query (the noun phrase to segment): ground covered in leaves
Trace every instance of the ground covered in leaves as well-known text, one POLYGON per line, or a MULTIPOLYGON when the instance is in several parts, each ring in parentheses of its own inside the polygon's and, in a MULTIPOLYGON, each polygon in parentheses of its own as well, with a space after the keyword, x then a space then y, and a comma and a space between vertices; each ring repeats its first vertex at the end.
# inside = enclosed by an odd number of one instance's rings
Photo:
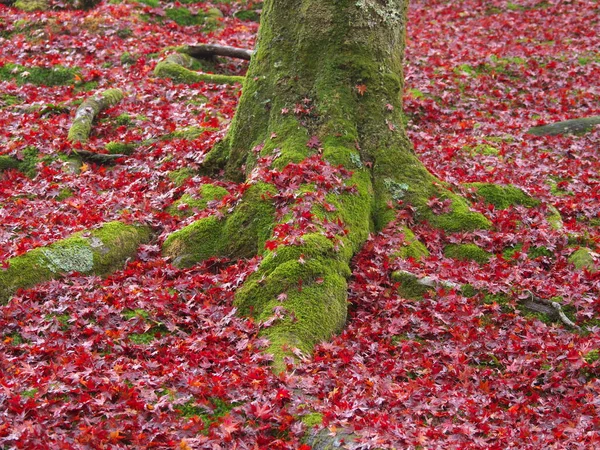
MULTIPOLYGON (((175 269, 159 252, 166 235, 202 216, 227 213, 248 186, 190 176, 210 147, 223 136, 235 109, 241 86, 198 83, 187 86, 153 76, 153 70, 169 46, 207 42, 253 48, 259 2, 171 3, 109 0, 88 11, 74 11, 55 1, 49 11, 26 12, 0 5, 0 153, 29 163, 0 173, 0 262, 9 258, 111 220, 148 224, 158 236, 121 270, 104 279, 74 274, 19 293, 0 310, 0 447, 9 448, 299 448, 301 437, 315 427, 333 435, 343 429, 355 432, 361 448, 593 448, 600 443, 599 274, 594 268, 600 236, 600 131, 575 136, 536 137, 525 133, 531 126, 600 114, 599 2, 591 0, 555 1, 412 1, 409 19, 405 103, 408 133, 427 168, 467 197, 474 193, 464 183, 482 181, 515 185, 542 201, 537 207, 511 206, 504 209, 479 201, 474 206, 494 223, 493 231, 446 234, 422 224, 412 226, 431 254, 426 259, 391 262, 390 257, 403 241, 402 225, 413 220, 410 208, 403 210, 394 224, 370 239, 354 261, 350 290, 351 314, 346 330, 296 365, 287 375, 274 376, 261 349, 269 344, 256 335, 268 325, 237 317, 231 305, 234 291, 260 262, 211 260, 189 269, 175 269), (88 142, 74 146, 65 139, 77 105, 94 92, 120 86, 126 99, 101 115, 88 142), (440 288, 417 300, 401 296, 392 275, 396 269, 472 287, 471 292, 440 288), (559 302, 580 331, 523 311, 518 301, 532 296, 559 302), (77 149, 108 153, 116 144, 128 144, 132 152, 112 166, 73 163, 68 154, 77 149), (490 254, 478 262, 446 257, 445 247, 473 241, 490 254), (208 180, 228 190, 226 196, 195 209, 191 200, 208 180), (588 247, 586 267, 577 268, 572 254, 588 247), (562 229, 548 222, 551 205, 563 216, 562 229)), ((311 160, 287 170, 285 176, 324 182, 318 163, 311 160)), ((238 75, 245 73, 245 63, 221 61, 213 70, 238 75)), ((304 114, 309 102, 288 113, 304 114)))

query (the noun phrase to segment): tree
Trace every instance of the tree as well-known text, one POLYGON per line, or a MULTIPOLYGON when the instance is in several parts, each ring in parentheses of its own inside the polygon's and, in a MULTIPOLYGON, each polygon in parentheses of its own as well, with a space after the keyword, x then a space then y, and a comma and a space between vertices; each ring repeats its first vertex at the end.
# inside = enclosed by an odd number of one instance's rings
MULTIPOLYGON (((305 0, 300 3, 289 0, 265 1, 257 49, 250 64, 238 110, 225 139, 208 154, 202 166, 208 174, 223 171, 226 177, 247 182, 243 199, 226 218, 208 217, 170 235, 164 244, 164 253, 178 266, 188 266, 214 256, 241 258, 263 255, 259 268, 238 290, 235 301, 239 311, 271 324, 263 332, 272 342, 268 351, 275 354, 275 370, 283 370, 285 357, 301 351, 308 354, 316 343, 343 329, 347 311, 347 284, 352 256, 361 248, 371 232, 380 231, 400 214, 411 212, 411 218, 451 232, 490 228, 490 223, 483 215, 471 211, 468 202, 427 171, 415 155, 404 131, 402 111, 403 77, 402 73, 407 5, 406 0, 305 0)), ((133 254, 138 244, 148 241, 148 230, 110 222, 90 236, 80 235, 11 260, 10 268, 0 275, 0 297, 5 299, 18 288, 29 286, 67 271, 107 273, 133 254), (69 263, 61 262, 67 254, 69 263)), ((418 258, 428 252, 406 227, 405 241, 396 254, 401 258, 418 258)), ((518 201, 523 192, 490 186, 480 192, 500 200, 510 197, 518 201)), ((107 94, 92 101, 93 105, 110 104, 107 94)), ((89 125, 97 111, 88 107, 85 121, 89 125)))
MULTIPOLYGON (((403 76, 402 72, 407 5, 405 0, 313 1, 274 0, 265 2, 256 53, 251 62, 238 110, 225 140, 208 155, 204 165, 208 171, 225 170, 226 176, 238 180, 248 177, 248 189, 241 203, 227 219, 205 218, 168 237, 163 251, 179 265, 190 265, 212 256, 243 257, 263 254, 261 266, 241 287, 235 299, 240 312, 265 320, 276 312, 284 317, 265 331, 278 362, 294 347, 309 353, 314 344, 341 330, 346 320, 346 293, 351 259, 372 232, 381 230, 396 217, 399 202, 414 209, 417 219, 451 231, 472 230, 490 226, 486 218, 469 210, 469 204, 428 172, 415 155, 403 127, 402 106, 403 76), (303 173, 321 172, 321 186, 305 184, 303 173), (445 211, 435 211, 429 204, 433 197, 445 204, 445 211), (276 214, 275 204, 285 204, 284 214, 276 214)), ((407 244, 399 252, 399 256, 418 257, 427 251, 406 229, 407 244)))

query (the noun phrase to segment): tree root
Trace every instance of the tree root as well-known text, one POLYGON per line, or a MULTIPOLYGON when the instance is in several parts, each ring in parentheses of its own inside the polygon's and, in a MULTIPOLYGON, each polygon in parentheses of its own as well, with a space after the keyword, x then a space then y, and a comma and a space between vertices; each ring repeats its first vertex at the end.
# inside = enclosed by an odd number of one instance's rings
POLYGON ((178 48, 178 52, 186 54, 194 58, 201 59, 209 59, 216 56, 221 56, 246 60, 250 60, 255 51, 234 47, 215 44, 202 44, 200 45, 188 45, 178 48))
POLYGON ((87 274, 105 275, 120 267, 130 258, 135 255, 140 244, 147 243, 150 239, 150 231, 147 227, 127 225, 120 222, 109 222, 96 229, 77 233, 70 237, 56 242, 48 246, 34 249, 22 255, 9 259, 7 269, 0 271, 0 304, 5 304, 17 290, 23 288, 29 288, 45 281, 58 278, 70 272, 76 272, 87 274))
POLYGON ((89 162, 100 164, 114 164, 117 159, 128 157, 124 154, 102 154, 94 152, 83 150, 74 150, 72 153, 73 155, 78 156, 83 160, 89 162))
MULTIPOLYGON (((532 292, 528 291, 529 298, 518 300, 518 304, 522 307, 532 312, 537 313, 545 314, 550 320, 559 322, 568 327, 577 330, 581 330, 581 327, 569 319, 564 312, 560 303, 547 300, 534 295, 532 292)), ((461 292, 465 286, 453 282, 435 279, 431 277, 424 277, 420 278, 416 275, 406 270, 395 271, 397 281, 400 278, 408 279, 416 285, 421 287, 425 290, 435 289, 439 288, 454 289, 461 292)))
POLYGON ((104 110, 115 105, 123 99, 123 92, 119 89, 109 89, 85 100, 78 108, 73 122, 68 133, 68 140, 72 142, 85 142, 89 137, 93 122, 97 116, 104 110))
POLYGON ((193 70, 195 66, 195 59, 188 55, 181 53, 175 53, 166 57, 163 61, 159 62, 155 68, 154 73, 157 77, 170 78, 176 82, 190 84, 201 82, 205 82, 217 84, 228 84, 243 83, 245 77, 224 75, 200 73, 193 70))

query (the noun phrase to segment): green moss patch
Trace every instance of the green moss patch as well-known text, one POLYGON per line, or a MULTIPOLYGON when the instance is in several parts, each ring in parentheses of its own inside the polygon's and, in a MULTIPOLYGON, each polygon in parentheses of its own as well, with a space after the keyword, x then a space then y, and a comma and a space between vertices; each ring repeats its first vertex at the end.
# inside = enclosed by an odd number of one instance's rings
POLYGON ((404 259, 412 258, 417 260, 428 256, 429 252, 423 243, 422 243, 417 239, 412 231, 408 227, 403 227, 404 241, 403 245, 394 253, 393 257, 404 259))
POLYGON ((53 86, 74 84, 76 80, 75 76, 80 74, 80 68, 69 68, 61 66, 55 66, 51 68, 39 67, 35 66, 29 67, 8 63, 0 67, 0 80, 15 80, 17 84, 21 85, 26 83, 38 85, 53 86))
POLYGON ((124 143, 112 141, 106 144, 105 148, 109 154, 119 154, 128 155, 132 154, 135 149, 135 144, 129 143, 124 143))
POLYGON ((479 144, 474 146, 465 146, 462 150, 472 155, 496 156, 501 152, 495 147, 489 144, 479 144))
POLYGON ((300 419, 305 426, 309 428, 313 428, 313 427, 322 425, 323 419, 323 415, 320 413, 315 412, 313 413, 309 413, 304 415, 300 417, 300 419))
POLYGON ((207 434, 209 429, 213 424, 218 423, 220 419, 226 416, 237 404, 224 401, 224 400, 217 397, 210 397, 205 403, 201 403, 193 399, 192 399, 181 405, 175 407, 181 417, 189 419, 193 418, 200 419, 204 425, 203 434, 207 434))
POLYGON ((199 220, 184 228, 169 235, 163 246, 163 253, 167 256, 173 258, 173 264, 180 266, 188 266, 200 261, 214 256, 237 257, 252 257, 262 252, 266 241, 270 236, 275 212, 270 197, 276 193, 273 187, 262 183, 258 183, 247 190, 240 205, 225 220, 220 220, 214 217, 210 217, 199 220))
POLYGON ((192 169, 188 168, 182 168, 170 172, 168 175, 169 179, 178 187, 184 185, 185 181, 193 177, 196 173, 192 169))
POLYGON ((163 61, 159 62, 155 68, 154 73, 157 77, 169 78, 178 83, 191 84, 201 82, 205 82, 219 84, 227 84, 242 83, 245 78, 238 76, 224 75, 203 73, 197 72, 201 67, 201 63, 197 60, 186 54, 182 53, 175 53, 167 56, 163 61))
POLYGON ((24 11, 28 12, 41 11, 45 11, 49 9, 48 1, 44 0, 17 0, 13 6, 24 11))
POLYGON ((488 183, 471 183, 465 185, 465 186, 474 190, 476 194, 488 203, 492 204, 498 209, 505 209, 514 205, 522 205, 528 207, 533 207, 538 206, 540 202, 530 196, 520 189, 513 186, 504 186, 488 183))
POLYGON ((444 249, 444 255, 447 257, 463 261, 474 261, 480 264, 484 264, 488 262, 492 255, 476 245, 468 243, 470 244, 453 244, 447 245, 444 249))
POLYGON ((304 244, 296 246, 279 246, 276 252, 267 252, 258 271, 253 274, 236 293, 235 304, 241 314, 250 315, 262 322, 277 319, 270 327, 265 328, 262 334, 270 340, 270 345, 266 352, 274 354, 274 368, 276 372, 284 369, 284 357, 294 357, 293 348, 297 348, 305 354, 309 354, 316 343, 330 339, 332 334, 341 331, 346 320, 347 308, 346 292, 347 288, 346 278, 350 275, 350 270, 342 255, 335 251, 334 245, 330 240, 318 233, 304 235, 304 244))
POLYGON ((25 148, 22 153, 22 159, 18 159, 14 157, 6 155, 0 155, 0 172, 11 169, 17 170, 31 178, 35 177, 37 165, 40 163, 39 153, 37 148, 31 146, 25 148))
POLYGON ((12 294, 21 288, 28 288, 45 281, 57 278, 70 272, 90 273, 105 275, 119 267, 130 257, 134 255, 139 245, 149 241, 150 235, 148 228, 128 225, 118 222, 110 222, 105 224, 100 228, 87 232, 76 233, 71 237, 58 241, 50 246, 37 248, 26 253, 8 260, 9 268, 0 272, 0 303, 6 303, 12 294))
POLYGON ((192 196, 186 193, 170 207, 169 206, 168 212, 173 215, 184 216, 189 216, 193 214, 194 210, 201 210, 205 209, 210 201, 219 200, 228 195, 228 191, 221 187, 210 184, 205 184, 199 187, 199 196, 192 196))
POLYGON ((593 251, 588 248, 581 247, 569 256, 568 261, 574 265, 578 269, 582 269, 595 270, 596 266, 594 257, 597 256, 593 251))
MULTIPOLYGON (((552 258, 555 256, 551 251, 544 247, 530 247, 527 252, 527 256, 531 259, 535 259, 539 257, 545 257, 552 258)), ((512 247, 508 248, 503 251, 503 257, 506 259, 513 259, 516 253, 521 251, 523 247, 522 243, 512 247)))
POLYGON ((403 298, 421 300, 426 293, 432 291, 432 287, 421 284, 416 276, 402 271, 397 271, 392 273, 392 281, 399 283, 398 292, 403 298))

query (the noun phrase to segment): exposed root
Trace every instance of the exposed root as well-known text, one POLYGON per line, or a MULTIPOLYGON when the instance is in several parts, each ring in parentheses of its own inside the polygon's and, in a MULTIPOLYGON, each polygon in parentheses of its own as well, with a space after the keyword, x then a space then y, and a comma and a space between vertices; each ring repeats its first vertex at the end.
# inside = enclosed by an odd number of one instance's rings
MULTIPOLYGON (((522 307, 532 312, 544 314, 552 321, 560 322, 566 326, 578 330, 582 330, 579 326, 568 318, 564 312, 560 303, 551 301, 536 296, 528 290, 529 298, 519 300, 518 304, 522 307)), ((394 280, 407 284, 412 284, 423 288, 420 293, 429 290, 440 288, 453 289, 461 292, 465 287, 460 284, 448 281, 436 279, 432 277, 419 277, 414 273, 404 270, 394 272, 394 280)), ((407 290, 415 291, 414 287, 407 290)))
POLYGON ((75 155, 81 157, 82 160, 89 162, 100 164, 114 164, 118 159, 128 157, 124 154, 102 154, 94 152, 83 150, 77 150, 72 152, 75 155))
POLYGON ((205 82, 217 84, 228 84, 243 83, 245 77, 224 75, 201 73, 194 70, 195 65, 194 58, 186 54, 180 53, 175 53, 168 56, 155 67, 154 74, 158 77, 168 78, 172 79, 176 82, 190 84, 201 82, 205 82))
POLYGON ((119 89, 110 89, 86 99, 78 108, 73 122, 68 133, 68 140, 72 142, 85 142, 89 137, 92 127, 93 122, 98 115, 104 110, 115 105, 123 99, 123 92, 119 89))
POLYGON ((58 278, 70 272, 77 272, 87 274, 105 275, 122 266, 127 260, 135 255, 140 244, 148 242, 150 238, 150 230, 146 227, 127 225, 120 222, 110 222, 97 229, 77 233, 70 237, 56 242, 51 245, 34 249, 24 254, 8 260, 8 268, 0 272, 0 304, 6 303, 19 288, 29 288, 45 281, 58 278))
POLYGON ((255 51, 234 47, 215 44, 201 44, 199 45, 188 45, 178 48, 178 52, 186 54, 194 58, 207 59, 217 56, 221 56, 246 60, 250 60, 255 51))

